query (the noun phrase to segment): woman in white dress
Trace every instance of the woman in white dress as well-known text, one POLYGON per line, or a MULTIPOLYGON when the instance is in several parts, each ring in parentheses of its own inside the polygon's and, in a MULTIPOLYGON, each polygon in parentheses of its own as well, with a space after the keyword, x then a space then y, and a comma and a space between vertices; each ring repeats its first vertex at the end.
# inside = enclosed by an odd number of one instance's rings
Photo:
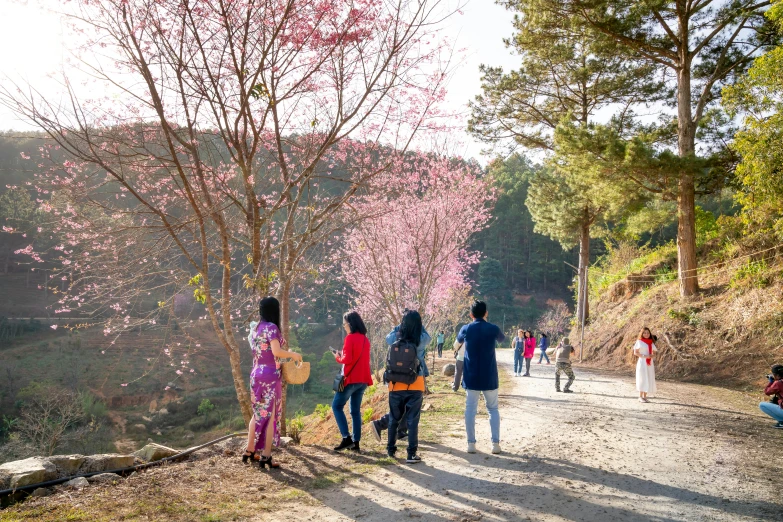
POLYGON ((657 349, 653 341, 653 337, 649 328, 644 327, 640 333, 640 337, 634 345, 633 350, 634 355, 638 358, 636 369, 636 387, 639 392, 639 402, 649 402, 647 397, 649 393, 656 393, 655 370, 653 359, 654 355, 657 349))

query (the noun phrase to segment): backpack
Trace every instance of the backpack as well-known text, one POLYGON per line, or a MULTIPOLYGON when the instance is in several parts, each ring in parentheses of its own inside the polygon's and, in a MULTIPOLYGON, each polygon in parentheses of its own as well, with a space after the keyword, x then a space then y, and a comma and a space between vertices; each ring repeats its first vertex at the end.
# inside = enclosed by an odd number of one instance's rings
POLYGON ((411 385, 416 381, 420 364, 417 355, 418 346, 411 342, 397 339, 389 348, 387 355, 386 366, 384 374, 384 381, 411 385))

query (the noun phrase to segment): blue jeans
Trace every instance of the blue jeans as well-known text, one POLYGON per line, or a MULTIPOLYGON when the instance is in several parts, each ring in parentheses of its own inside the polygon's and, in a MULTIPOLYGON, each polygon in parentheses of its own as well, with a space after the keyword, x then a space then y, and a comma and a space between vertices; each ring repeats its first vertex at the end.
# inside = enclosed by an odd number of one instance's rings
POLYGON ((778 422, 783 422, 783 408, 770 402, 762 402, 759 406, 762 412, 768 415, 778 422))
POLYGON ((407 451, 409 456, 415 454, 418 448, 418 428, 423 398, 423 391, 395 391, 389 393, 389 419, 387 450, 388 453, 393 454, 397 451, 396 442, 399 425, 404 416, 407 417, 407 430, 408 434, 407 443, 407 451))
POLYGON ((514 350, 514 373, 521 373, 523 370, 523 352, 521 351, 514 350))
POLYGON ((355 383, 345 386, 343 392, 336 392, 333 399, 332 408, 335 420, 342 437, 346 438, 350 436, 346 416, 344 412, 344 406, 350 399, 350 411, 353 427, 353 442, 359 442, 361 438, 362 419, 361 406, 363 395, 367 387, 367 383, 355 383))
POLYGON ((489 414, 492 443, 500 443, 500 419, 498 407, 498 389, 481 391, 475 390, 466 390, 466 400, 465 421, 468 443, 475 443, 475 420, 479 399, 479 395, 483 394, 487 409, 489 414))
POLYGON ((546 353, 546 348, 542 348, 541 350, 541 354, 538 362, 541 363, 543 358, 546 358, 547 363, 550 363, 550 360, 547 354, 546 353))

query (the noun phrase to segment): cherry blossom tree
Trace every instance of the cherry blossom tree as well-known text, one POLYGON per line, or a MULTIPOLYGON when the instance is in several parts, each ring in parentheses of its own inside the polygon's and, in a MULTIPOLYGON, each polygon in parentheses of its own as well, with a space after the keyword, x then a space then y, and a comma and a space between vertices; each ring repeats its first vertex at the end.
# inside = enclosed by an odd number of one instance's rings
POLYGON ((549 307, 540 318, 536 324, 536 329, 540 332, 545 333, 551 337, 551 342, 554 342, 565 333, 573 316, 566 304, 562 301, 548 301, 549 307))
POLYGON ((437 157, 417 156, 408 158, 385 178, 389 192, 360 197, 352 206, 366 217, 347 230, 338 255, 341 260, 344 277, 355 292, 357 310, 380 328, 399 323, 404 308, 416 308, 422 314, 425 324, 445 328, 444 318, 455 317, 451 308, 457 302, 463 302, 469 286, 468 276, 471 265, 478 262, 479 254, 468 250, 467 245, 471 235, 486 227, 495 194, 482 178, 476 166, 460 161, 437 157))
MULTIPOLYGON (((0 91, 0 102, 39 127, 50 138, 33 160, 41 170, 37 185, 40 207, 51 215, 49 232, 62 239, 48 252, 39 252, 32 243, 21 251, 42 262, 42 255, 61 264, 58 278, 66 283, 58 312, 78 312, 104 323, 104 332, 109 338, 135 327, 172 321, 174 296, 192 292, 229 356, 235 389, 246 420, 251 416, 249 394, 240 367, 240 340, 233 323, 250 318, 260 295, 276 294, 283 304, 283 336, 288 334, 292 288, 312 267, 302 263, 307 253, 350 221, 341 217, 346 204, 375 178, 392 168, 385 151, 405 151, 423 129, 435 129, 443 115, 436 109, 443 96, 449 53, 437 33, 437 24, 446 14, 440 0, 359 1, 309 0, 77 0, 63 5, 78 48, 62 80, 62 98, 43 97, 34 86, 7 83, 0 91), (102 96, 85 97, 78 80, 89 77, 89 91, 102 96)), ((167 346, 163 355, 180 375, 191 373, 188 348, 167 346)))

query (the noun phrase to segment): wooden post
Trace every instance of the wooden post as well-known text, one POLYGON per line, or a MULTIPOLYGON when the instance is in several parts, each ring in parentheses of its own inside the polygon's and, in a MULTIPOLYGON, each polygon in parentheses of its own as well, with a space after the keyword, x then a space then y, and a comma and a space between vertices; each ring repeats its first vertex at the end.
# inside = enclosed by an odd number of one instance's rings
POLYGON ((580 345, 580 364, 583 360, 584 346, 584 337, 585 321, 587 306, 587 287, 589 266, 585 264, 584 270, 585 270, 583 286, 580 293, 580 301, 582 301, 580 322, 581 320, 580 345))

